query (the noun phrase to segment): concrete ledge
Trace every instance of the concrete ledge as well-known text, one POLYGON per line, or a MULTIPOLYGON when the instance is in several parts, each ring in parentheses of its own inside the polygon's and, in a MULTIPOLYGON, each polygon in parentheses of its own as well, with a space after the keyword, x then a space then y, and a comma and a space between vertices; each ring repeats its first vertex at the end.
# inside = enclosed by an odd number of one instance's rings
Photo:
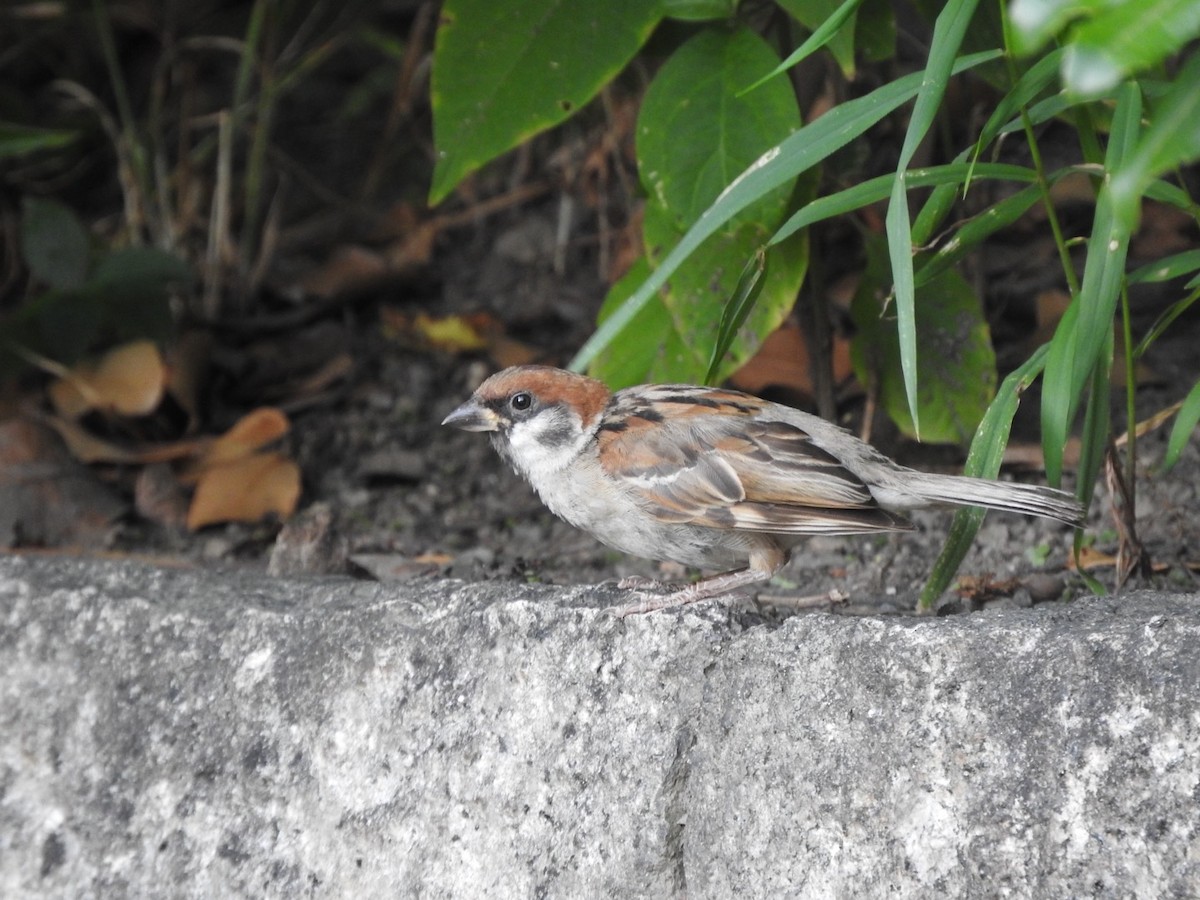
POLYGON ((741 628, 718 606, 616 622, 595 611, 613 598, 594 591, 435 582, 396 586, 155 569, 71 560, 0 557, 0 889, 2 897, 469 897, 1194 896, 1200 888, 1200 597, 1148 594, 929 621, 801 615, 775 628, 741 628))

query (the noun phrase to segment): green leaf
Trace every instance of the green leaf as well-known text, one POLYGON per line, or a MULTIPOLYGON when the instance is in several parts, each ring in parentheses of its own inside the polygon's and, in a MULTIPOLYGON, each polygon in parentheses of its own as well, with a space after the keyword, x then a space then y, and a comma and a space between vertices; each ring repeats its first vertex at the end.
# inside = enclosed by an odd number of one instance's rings
MULTIPOLYGON (((762 39, 747 29, 706 29, 678 48, 661 68, 644 97, 637 121, 637 152, 639 175, 650 198, 670 217, 673 226, 684 231, 696 221, 736 176, 765 152, 801 127, 800 111, 793 91, 785 81, 765 85, 751 97, 739 97, 739 90, 746 81, 773 68, 778 56, 762 39)), ((735 221, 767 222, 772 227, 781 219, 796 179, 791 177, 765 192, 735 217, 735 221)))
POLYGON ((827 46, 845 76, 852 79, 855 69, 855 16, 863 0, 779 0, 779 5, 813 33, 774 70, 762 79, 772 78, 794 66, 822 47, 827 46))
POLYGON ((901 365, 904 385, 913 427, 919 437, 920 431, 917 373, 917 353, 915 315, 915 291, 912 254, 913 247, 907 199, 906 171, 919 145, 932 125, 938 112, 964 36, 979 0, 949 0, 935 22, 928 63, 896 166, 897 174, 885 219, 894 285, 901 365))
POLYGON ((1135 230, 1140 211, 1141 199, 1149 183, 1157 176, 1200 157, 1200 65, 1200 53, 1191 58, 1179 73, 1166 96, 1153 107, 1151 122, 1128 157, 1113 174, 1111 188, 1114 207, 1122 228, 1135 230))
POLYGON ((23 258, 33 274, 40 281, 58 290, 68 290, 81 286, 85 280, 90 258, 90 241, 88 233, 74 212, 65 205, 54 200, 26 197, 23 203, 21 229, 23 258))
POLYGON ((521 3, 498 3, 493 0, 446 0, 437 34, 431 91, 437 159, 430 192, 430 204, 440 202, 467 175, 495 157, 570 116, 600 91, 632 58, 664 14, 661 3, 643 0, 608 0, 581 5, 567 0, 527 0, 521 3))
MULTIPOLYGON (((698 382, 704 380, 720 336, 719 325, 730 297, 734 296, 746 261, 754 256, 765 243, 767 231, 757 223, 745 222, 711 236, 674 274, 659 296, 671 316, 672 329, 688 352, 672 354, 671 361, 685 363, 686 367, 665 368, 665 363, 655 366, 641 380, 698 382)), ((766 272, 757 300, 709 380, 720 382, 756 354, 766 336, 780 326, 793 305, 807 264, 806 240, 795 240, 772 248, 768 253, 766 272)), ((644 218, 645 237, 651 262, 682 236, 651 204, 647 205, 644 218)))
MULTIPOLYGON (((799 108, 787 83, 767 84, 750 99, 736 97, 738 87, 773 67, 778 58, 764 41, 746 29, 713 29, 702 32, 680 47, 662 68, 644 98, 637 128, 638 165, 649 197, 642 221, 647 258, 652 266, 662 260, 735 175, 799 125, 799 108)), ((720 323, 747 259, 754 257, 784 214, 795 183, 794 177, 765 192, 710 236, 661 289, 657 298, 670 317, 671 339, 663 342, 666 353, 625 352, 626 344, 642 347, 642 329, 661 320, 656 312, 640 311, 614 342, 622 353, 606 355, 604 380, 615 386, 645 380, 700 381, 714 355, 720 358, 712 368, 713 378, 723 379, 755 353, 764 337, 778 326, 793 304, 807 260, 804 241, 774 249, 756 302, 747 306, 742 326, 734 334, 722 333, 720 323), (630 356, 650 361, 649 367, 632 378, 630 356), (723 336, 728 345, 717 355, 723 336)), ((618 311, 606 303, 605 322, 618 311)))
POLYGON ((194 275, 185 262, 170 253, 152 248, 139 247, 120 250, 107 255, 97 267, 86 289, 97 295, 105 313, 105 321, 113 340, 118 342, 143 337, 161 340, 173 334, 174 320, 169 304, 171 288, 189 283, 194 275))
POLYGON ((732 18, 736 11, 736 0, 663 0, 663 17, 685 21, 702 21, 723 20, 732 18))
POLYGON ((1159 283, 1169 281, 1200 269, 1200 250, 1189 250, 1163 258, 1147 264, 1130 273, 1127 278, 1128 284, 1149 283, 1159 283))
MULTIPOLYGON (((611 386, 636 384, 645 381, 671 381, 676 379, 660 374, 698 368, 701 362, 694 352, 683 344, 673 326, 671 315, 658 296, 643 306, 614 341, 597 356, 591 366, 590 373, 611 386)), ((649 261, 644 255, 638 259, 626 274, 611 287, 598 314, 598 321, 603 324, 651 273, 649 261)))
MULTIPOLYGON (((861 98, 841 104, 764 154, 729 185, 656 268, 653 273, 597 330, 571 362, 574 371, 584 370, 596 355, 624 329, 628 323, 668 280, 679 266, 711 235, 742 210, 772 190, 810 168, 853 140, 913 96, 921 85, 922 73, 915 73, 890 83, 861 98)), ((955 65, 955 72, 963 71, 996 58, 998 53, 990 52, 963 58, 955 65)))
MULTIPOLYGON (((1085 386, 1102 359, 1105 347, 1112 339, 1113 318, 1123 277, 1130 232, 1115 214, 1110 187, 1107 181, 1101 188, 1088 247, 1080 293, 1074 298, 1060 322, 1051 342, 1045 375, 1041 414, 1045 463, 1048 481, 1056 486, 1061 480, 1063 452, 1070 429, 1075 421, 1085 386)), ((1120 90, 1104 166, 1107 172, 1118 171, 1136 139, 1141 113, 1141 98, 1136 84, 1128 83, 1120 90)))
POLYGON ((0 121, 0 159, 57 149, 66 146, 79 138, 79 132, 72 131, 40 128, 13 123, 0 121))
MULTIPOLYGON (((1155 66, 1200 34, 1200 4, 1193 0, 1124 0, 1124 2, 1106 2, 1093 5, 1095 16, 1077 25, 1069 37, 1062 68, 1064 85, 1072 93, 1088 95, 1109 90, 1130 74, 1155 66)), ((1197 84, 1194 78, 1184 82, 1194 93, 1197 84)))
POLYGON ((864 0, 858 11, 855 33, 855 44, 857 50, 867 62, 879 62, 893 59, 895 55, 896 33, 896 25, 892 4, 887 0, 864 0))
POLYGON ((974 251, 981 243, 997 231, 1014 223, 1042 198, 1042 186, 1034 184, 992 205, 960 227, 941 247, 926 260, 915 274, 914 283, 919 288, 949 269, 969 253, 974 251))
POLYGON ((718 383, 722 361, 731 348, 738 332, 745 323, 763 289, 767 265, 767 252, 765 248, 756 252, 743 271, 735 288, 733 295, 725 306, 718 328, 717 337, 705 375, 704 384, 718 383))
POLYGON ((100 334, 105 315, 100 299, 95 293, 82 289, 53 290, 41 295, 25 309, 31 327, 27 333, 34 350, 64 364, 72 364, 81 359, 94 344, 100 334))
MULTIPOLYGON (((972 477, 995 478, 999 471, 1020 398, 1044 368, 1048 348, 1044 344, 1022 365, 1007 376, 983 417, 972 441, 964 468, 964 474, 972 477)), ((918 610, 928 610, 949 586, 971 546, 986 513, 984 508, 964 507, 955 514, 945 543, 918 600, 918 610)))
MULTIPOLYGON (((989 404, 996 381, 996 361, 981 303, 963 277, 951 269, 928 281, 919 293, 915 321, 917 338, 922 349, 919 387, 917 397, 921 420, 921 438, 935 442, 964 443, 972 436, 989 404)), ((878 383, 882 406, 902 431, 915 437, 916 432, 902 380, 899 340, 895 321, 880 304, 878 287, 887 283, 887 260, 879 238, 868 241, 868 273, 853 301, 851 311, 856 331, 851 347, 856 374, 863 384, 878 383)))
POLYGON ((1192 388, 1183 402, 1173 425, 1162 467, 1164 471, 1173 467, 1178 461, 1184 447, 1200 421, 1200 381, 1192 388))
POLYGON ((1009 17, 1013 32, 1013 50, 1018 55, 1023 56, 1034 52, 1072 20, 1086 11, 1086 0, 1013 0, 1009 8, 1009 17))
MULTIPOLYGON (((780 227, 771 240, 772 244, 785 240, 797 231, 814 223, 843 214, 886 199, 891 195, 896 176, 891 174, 877 177, 839 192, 819 198, 802 207, 780 227)), ((1035 182, 1037 177, 1036 170, 1007 164, 977 164, 954 163, 944 165, 911 170, 906 174, 909 188, 948 186, 962 185, 973 173, 977 179, 996 179, 1023 182, 1035 182)))

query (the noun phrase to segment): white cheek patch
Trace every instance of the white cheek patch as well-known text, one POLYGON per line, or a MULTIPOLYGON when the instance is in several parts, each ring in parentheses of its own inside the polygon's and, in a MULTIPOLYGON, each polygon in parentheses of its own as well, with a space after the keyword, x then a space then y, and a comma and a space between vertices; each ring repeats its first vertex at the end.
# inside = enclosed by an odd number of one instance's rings
POLYGON ((516 464, 526 474, 544 471, 556 471, 567 465, 576 457, 590 436, 582 431, 578 416, 561 409, 547 409, 531 419, 514 424, 510 430, 509 441, 516 464))

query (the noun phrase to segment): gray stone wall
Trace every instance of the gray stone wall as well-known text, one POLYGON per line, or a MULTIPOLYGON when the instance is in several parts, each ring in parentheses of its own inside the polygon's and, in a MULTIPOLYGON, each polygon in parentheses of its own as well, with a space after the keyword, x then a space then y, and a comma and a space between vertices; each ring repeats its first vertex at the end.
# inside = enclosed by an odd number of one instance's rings
POLYGON ((1200 597, 1149 594, 941 619, 855 618, 809 613, 775 627, 746 627, 719 605, 616 621, 596 611, 615 598, 595 591, 436 581, 389 586, 340 580, 295 580, 59 559, 0 557, 0 897, 897 897, 1187 897, 1200 895, 1200 597))

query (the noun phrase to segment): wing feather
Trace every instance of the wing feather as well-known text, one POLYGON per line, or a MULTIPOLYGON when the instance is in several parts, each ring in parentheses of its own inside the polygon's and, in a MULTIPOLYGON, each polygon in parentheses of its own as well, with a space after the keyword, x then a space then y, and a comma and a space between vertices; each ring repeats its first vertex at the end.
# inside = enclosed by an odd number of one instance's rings
POLYGON ((867 486, 832 455, 818 447, 801 427, 786 421, 760 421, 754 417, 763 403, 745 394, 664 385, 649 399, 644 394, 624 403, 620 393, 599 429, 600 454, 607 470, 637 496, 651 514, 664 521, 730 529, 787 534, 854 534, 901 530, 913 527, 904 519, 880 508, 867 486), (660 413, 663 404, 679 404, 668 416, 660 413))

